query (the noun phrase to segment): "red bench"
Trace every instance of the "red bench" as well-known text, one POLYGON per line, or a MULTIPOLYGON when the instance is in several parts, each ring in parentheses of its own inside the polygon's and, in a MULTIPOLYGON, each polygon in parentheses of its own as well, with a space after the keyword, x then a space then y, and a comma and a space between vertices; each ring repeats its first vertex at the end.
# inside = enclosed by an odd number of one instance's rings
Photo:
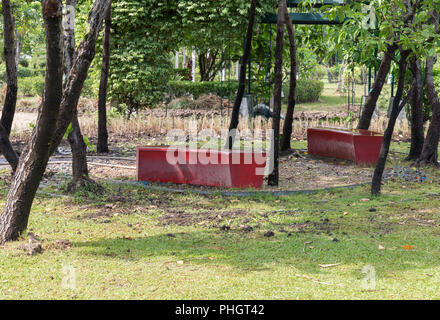
POLYGON ((342 159, 355 162, 356 164, 363 165, 367 165, 376 164, 381 148, 383 140, 383 136, 377 133, 367 130, 328 128, 317 128, 308 129, 308 150, 309 154, 314 155, 342 159))
POLYGON ((230 152, 226 151, 175 149, 158 147, 137 148, 137 181, 143 181, 208 186, 232 188, 261 188, 264 176, 264 171, 266 164, 266 154, 262 153, 258 154, 235 151, 230 152))

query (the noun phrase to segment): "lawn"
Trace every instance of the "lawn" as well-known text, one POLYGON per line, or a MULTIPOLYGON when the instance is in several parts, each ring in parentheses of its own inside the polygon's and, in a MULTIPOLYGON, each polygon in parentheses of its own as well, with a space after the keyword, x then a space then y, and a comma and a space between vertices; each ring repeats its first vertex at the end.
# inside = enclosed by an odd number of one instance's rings
MULTIPOLYGON (((29 229, 43 243, 43 253, 30 256, 20 247, 28 242, 29 234, 24 234, 21 240, 0 248, 0 299, 259 299, 440 299, 440 218, 438 214, 440 199, 438 173, 429 169, 428 180, 424 183, 388 181, 380 198, 371 198, 368 186, 278 197, 263 195, 243 198, 164 193, 133 184, 102 183, 104 189, 65 194, 54 186, 46 186, 39 191, 31 214, 29 229)), ((7 185, 0 179, 0 197, 5 200, 7 185)), ((401 143, 399 151, 405 152, 409 146, 401 143)))

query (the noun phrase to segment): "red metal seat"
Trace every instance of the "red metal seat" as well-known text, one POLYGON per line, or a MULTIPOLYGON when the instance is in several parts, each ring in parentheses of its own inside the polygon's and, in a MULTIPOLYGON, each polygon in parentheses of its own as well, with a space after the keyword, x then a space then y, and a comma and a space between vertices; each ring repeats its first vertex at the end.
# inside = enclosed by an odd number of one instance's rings
POLYGON ((354 162, 359 165, 367 165, 376 164, 377 160, 379 156, 383 140, 383 136, 377 133, 368 130, 329 128, 321 128, 316 128, 308 129, 308 150, 309 154, 314 155, 342 159, 354 162))
POLYGON ((261 188, 264 176, 264 169, 266 165, 266 154, 257 154, 235 151, 198 150, 176 149, 148 147, 146 148, 137 148, 137 177, 138 181, 143 181, 195 185, 234 188, 261 188), (181 162, 171 161, 166 155, 170 156, 169 150, 173 150, 170 157, 176 160, 179 153, 181 162))

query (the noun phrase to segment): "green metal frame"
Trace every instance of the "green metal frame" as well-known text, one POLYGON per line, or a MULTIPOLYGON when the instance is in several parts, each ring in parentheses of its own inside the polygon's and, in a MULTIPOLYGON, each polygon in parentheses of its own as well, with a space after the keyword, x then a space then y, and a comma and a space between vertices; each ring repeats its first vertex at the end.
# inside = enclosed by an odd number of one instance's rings
MULTIPOLYGON (((325 5, 335 5, 333 6, 340 5, 344 5, 345 0, 316 0, 316 2, 311 4, 313 5, 312 6, 317 8, 321 7, 325 5)), ((290 8, 294 8, 299 7, 302 2, 304 2, 304 0, 287 0, 287 6, 290 8)))
MULTIPOLYGON (((331 20, 327 18, 321 13, 289 13, 291 20, 294 25, 338 25, 343 23, 343 21, 339 21, 339 19, 331 20)), ((315 2, 311 3, 312 7, 317 8, 327 5, 332 6, 336 6, 343 5, 348 1, 342 0, 315 0, 315 2)), ((261 23, 270 24, 276 24, 278 18, 277 14, 269 14, 262 18, 261 23)), ((287 0, 287 6, 290 8, 296 8, 306 1, 304 0, 287 0)))
MULTIPOLYGON (((343 21, 339 21, 339 19, 332 20, 325 18, 323 14, 319 13, 289 13, 291 20, 294 25, 338 25, 343 23, 343 21)), ((261 22, 268 24, 276 24, 278 16, 277 14, 269 14, 264 17, 261 22)))

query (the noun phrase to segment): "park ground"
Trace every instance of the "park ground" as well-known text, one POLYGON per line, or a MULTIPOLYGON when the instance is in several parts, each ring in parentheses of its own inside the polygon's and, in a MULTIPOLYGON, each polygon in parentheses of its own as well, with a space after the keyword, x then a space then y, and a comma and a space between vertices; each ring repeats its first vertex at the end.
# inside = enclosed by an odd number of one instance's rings
MULTIPOLYGON (((134 171, 127 169, 91 168, 91 175, 102 187, 81 190, 73 194, 66 191, 69 178, 69 165, 57 162, 50 166, 34 203, 27 232, 16 242, 9 243, 0 248, 0 299, 440 299, 440 175, 437 168, 413 168, 404 158, 410 146, 403 140, 393 143, 382 196, 371 197, 368 184, 351 186, 360 182, 369 182, 373 171, 371 167, 358 168, 350 163, 313 158, 303 152, 300 158, 287 156, 282 159, 287 172, 284 176, 284 189, 301 190, 316 189, 320 191, 284 196, 259 194, 248 197, 220 195, 222 190, 208 195, 200 195, 197 188, 183 188, 185 193, 173 193, 134 183, 134 171), (33 237, 42 244, 43 252, 31 255, 24 248, 33 237)), ((112 143, 113 156, 132 157, 136 143, 143 144, 154 137, 129 143, 118 136, 112 143)), ((0 169, 0 211, 3 207, 10 180, 9 169, 3 165, 0 169)), ((324 112, 334 97, 324 97, 320 109, 316 104, 308 108, 324 112)), ((292 146, 299 150, 306 149, 306 143, 299 135, 292 146)), ((16 130, 16 141, 20 142, 27 135, 16 130)), ((131 162, 120 162, 123 167, 133 166, 131 162)))

